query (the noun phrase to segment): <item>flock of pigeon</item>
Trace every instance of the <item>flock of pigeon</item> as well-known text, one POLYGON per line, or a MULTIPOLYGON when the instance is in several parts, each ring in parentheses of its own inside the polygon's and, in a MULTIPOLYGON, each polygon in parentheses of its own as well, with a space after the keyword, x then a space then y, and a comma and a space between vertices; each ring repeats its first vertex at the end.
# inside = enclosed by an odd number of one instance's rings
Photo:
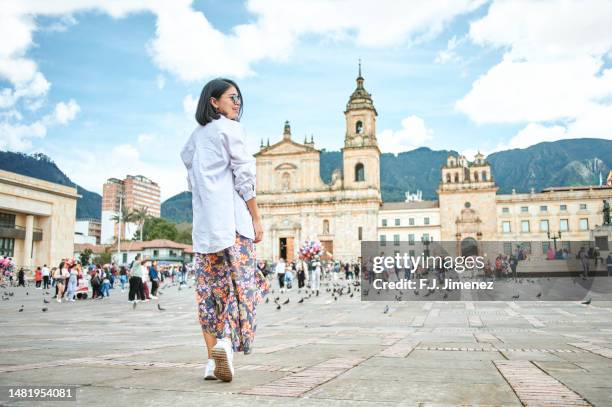
MULTIPOLYGON (((326 285, 325 293, 336 301, 344 295, 351 298, 360 291, 360 284, 356 281, 350 281, 343 284, 336 282, 325 282, 321 285, 326 285)), ((302 289, 297 289, 297 295, 304 293, 296 303, 302 304, 313 296, 319 296, 319 292, 306 288, 302 289)), ((284 294, 282 289, 280 295, 275 295, 272 301, 276 306, 276 310, 280 310, 291 302, 289 296, 281 302, 281 295, 284 294)), ((169 289, 178 286, 179 291, 185 288, 192 288, 193 284, 188 286, 174 282, 171 284, 165 285, 160 288, 158 292, 158 296, 162 296, 165 289, 169 289)), ((43 291, 43 303, 42 312, 46 312, 50 309, 44 304, 49 304, 50 300, 44 296, 50 296, 50 291, 43 291)), ((14 291, 8 291, 4 290, 2 296, 2 301, 10 301, 14 296, 14 291)), ((401 301, 403 297, 404 293, 399 290, 399 295, 395 294, 395 301, 401 301)), ((269 296, 266 297, 265 303, 268 304, 271 297, 275 294, 275 290, 272 289, 269 296)), ((580 303, 584 305, 591 305, 591 297, 580 303)), ((428 290, 422 297, 427 297, 432 294, 436 290, 428 290)), ((514 300, 519 299, 521 295, 518 293, 510 297, 514 300)), ((167 310, 158 303, 156 308, 160 311, 167 310)), ((383 313, 388 313, 389 309, 389 305, 384 306, 383 313)), ((23 304, 19 307, 18 312, 23 312, 25 308, 23 304)), ((413 295, 420 296, 419 290, 414 290, 413 295)), ((1 284, 0 289, 7 289, 6 284, 1 284)), ((539 299, 542 295, 541 290, 535 297, 539 299)), ((137 302, 133 302, 133 309, 137 308, 137 302)), ((447 298, 449 294, 443 293, 443 299, 447 298)), ((525 279, 529 283, 536 283, 533 280, 525 279)), ((516 282, 522 284, 524 280, 520 279, 516 282)), ((368 295, 368 290, 364 290, 364 295, 368 295)), ((29 292, 26 287, 26 296, 29 296, 29 292)), ((574 285, 577 279, 573 279, 574 285)))
MULTIPOLYGON (((2 301, 7 301, 11 300, 12 297, 14 297, 14 291, 8 291, 4 290, 2 294, 2 301)), ((48 299, 44 297, 46 295, 50 295, 50 291, 44 291, 43 294, 43 300, 43 304, 47 304, 51 301, 48 299)), ((25 308, 26 307, 22 304, 21 304, 18 310, 18 312, 23 312, 25 308)), ((42 309, 41 310, 42 312, 46 312, 48 311, 48 307, 43 305, 42 309)), ((5 289, 7 288, 6 284, 2 284, 0 287, 1 289, 5 289)), ((26 291, 26 296, 29 296, 29 291, 26 291)))
MULTIPOLYGON (((360 292, 359 282, 353 281, 355 282, 347 282, 346 284, 342 284, 335 282, 325 282, 321 284, 327 287, 325 289, 325 294, 331 297, 334 301, 338 301, 339 298, 344 295, 350 298, 353 298, 355 294, 360 292)), ((297 294, 300 295, 304 292, 303 294, 297 302, 298 304, 302 304, 313 296, 318 297, 320 292, 307 288, 297 289, 297 294)), ((291 299, 287 296, 285 300, 281 302, 281 295, 276 295, 272 301, 276 305, 276 309, 280 311, 284 305, 288 305, 291 299)), ((270 297, 275 294, 275 290, 273 288, 266 298, 265 302, 267 305, 270 301, 270 297)), ((282 290, 280 294, 283 294, 282 290)))

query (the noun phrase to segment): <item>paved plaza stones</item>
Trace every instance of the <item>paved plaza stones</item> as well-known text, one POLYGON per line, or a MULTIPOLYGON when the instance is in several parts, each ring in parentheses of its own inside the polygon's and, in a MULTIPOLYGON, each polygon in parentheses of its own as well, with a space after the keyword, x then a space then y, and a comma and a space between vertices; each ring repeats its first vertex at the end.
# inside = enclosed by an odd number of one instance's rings
POLYGON ((235 356, 236 378, 230 383, 202 380, 206 354, 196 314, 193 290, 167 286, 159 301, 167 311, 158 311, 156 302, 140 303, 134 311, 125 294, 113 289, 110 299, 43 304, 42 290, 13 288, 14 296, 0 303, 0 335, 3 353, 0 362, 0 385, 78 385, 77 402, 14 402, 0 401, 1 405, 51 405, 236 406, 241 405, 362 406, 612 406, 612 303, 594 301, 589 307, 576 302, 365 302, 343 295, 336 301, 327 295, 312 297, 300 304, 296 288, 288 296, 291 301, 278 312, 272 301, 260 305, 258 331, 253 354, 235 356))

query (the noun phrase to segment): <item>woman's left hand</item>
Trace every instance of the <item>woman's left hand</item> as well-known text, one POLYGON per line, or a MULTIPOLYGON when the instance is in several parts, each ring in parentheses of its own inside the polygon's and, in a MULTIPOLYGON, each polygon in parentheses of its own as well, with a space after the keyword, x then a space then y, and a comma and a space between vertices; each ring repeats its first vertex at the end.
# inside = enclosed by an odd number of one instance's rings
POLYGON ((253 224, 255 235, 254 243, 259 243, 263 238, 263 228, 260 221, 259 220, 255 220, 254 222, 253 220, 253 224))

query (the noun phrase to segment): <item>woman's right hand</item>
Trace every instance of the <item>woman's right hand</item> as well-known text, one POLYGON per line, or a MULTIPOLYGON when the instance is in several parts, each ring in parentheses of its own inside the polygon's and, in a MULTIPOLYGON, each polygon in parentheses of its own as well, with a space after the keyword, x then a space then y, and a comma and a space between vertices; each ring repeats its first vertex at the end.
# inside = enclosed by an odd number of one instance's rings
POLYGON ((260 220, 254 220, 253 222, 253 226, 255 234, 254 244, 255 243, 259 243, 263 238, 263 228, 260 220))

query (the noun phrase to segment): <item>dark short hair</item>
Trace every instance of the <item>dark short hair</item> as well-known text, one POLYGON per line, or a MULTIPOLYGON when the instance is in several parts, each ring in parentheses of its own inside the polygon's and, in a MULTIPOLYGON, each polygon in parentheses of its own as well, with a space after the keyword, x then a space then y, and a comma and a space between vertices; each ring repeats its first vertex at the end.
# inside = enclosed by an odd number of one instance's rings
POLYGON ((236 120, 237 122, 241 118, 243 110, 243 98, 240 90, 237 84, 232 80, 224 78, 217 78, 208 82, 204 87, 201 93, 198 104, 195 116, 198 123, 203 126, 215 120, 220 118, 220 114, 216 112, 210 101, 211 96, 218 100, 231 86, 235 87, 241 100, 240 108, 238 116, 236 120))

